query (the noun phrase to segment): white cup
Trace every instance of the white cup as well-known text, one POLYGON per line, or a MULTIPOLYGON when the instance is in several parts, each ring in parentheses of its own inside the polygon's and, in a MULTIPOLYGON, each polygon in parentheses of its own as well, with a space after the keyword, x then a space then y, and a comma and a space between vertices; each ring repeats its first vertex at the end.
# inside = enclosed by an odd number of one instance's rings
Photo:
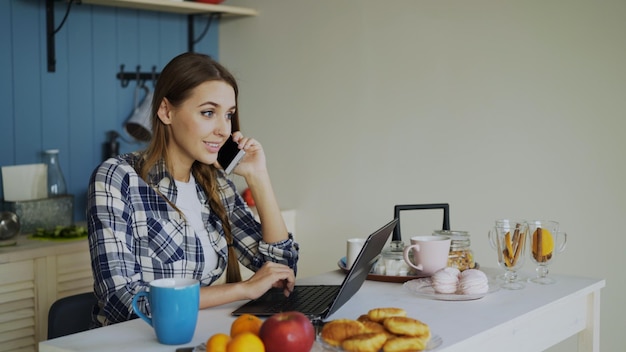
POLYGON ((433 235, 431 236, 417 236, 410 238, 411 245, 404 248, 403 254, 405 262, 411 267, 421 272, 422 274, 431 275, 437 271, 446 267, 449 255, 451 239, 447 236, 439 236, 433 235))
POLYGON ((346 264, 346 268, 349 269, 351 268, 359 254, 366 240, 363 238, 352 238, 347 240, 346 264))

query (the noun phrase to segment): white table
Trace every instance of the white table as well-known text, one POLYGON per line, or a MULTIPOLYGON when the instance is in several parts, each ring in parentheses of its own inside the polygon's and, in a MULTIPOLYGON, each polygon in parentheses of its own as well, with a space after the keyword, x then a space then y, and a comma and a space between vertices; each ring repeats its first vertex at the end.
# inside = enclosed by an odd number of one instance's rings
MULTIPOLYGON (((482 299, 471 301, 443 301, 421 298, 403 288, 401 284, 371 281, 367 280, 354 297, 328 319, 355 318, 372 308, 381 307, 400 307, 406 309, 409 316, 422 320, 430 326, 432 333, 441 337, 444 342, 435 350, 448 352, 461 351, 541 351, 578 333, 579 351, 600 351, 599 336, 600 291, 605 285, 605 281, 600 279, 555 275, 557 284, 544 286, 528 283, 524 289, 519 291, 499 290, 489 294, 482 299)), ((155 351, 174 352, 177 346, 162 345, 157 342, 152 328, 140 319, 126 322, 39 343, 39 352, 102 351, 130 352, 155 351)), ((200 311, 198 323, 193 340, 184 346, 194 346, 203 342, 214 333, 223 332, 228 333, 233 318, 229 313, 243 302, 237 302, 219 307, 200 311)), ((298 284, 323 283, 340 283, 345 275, 338 270, 317 276, 299 280, 298 284)), ((491 276, 500 272, 492 269, 483 269, 491 276)), ((313 351, 322 351, 323 347, 315 345, 313 351)))

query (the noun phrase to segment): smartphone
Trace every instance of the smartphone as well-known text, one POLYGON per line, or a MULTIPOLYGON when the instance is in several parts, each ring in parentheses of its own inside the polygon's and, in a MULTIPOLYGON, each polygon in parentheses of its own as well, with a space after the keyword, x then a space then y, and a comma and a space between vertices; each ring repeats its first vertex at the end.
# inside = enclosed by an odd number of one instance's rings
POLYGON ((217 159, 220 165, 223 167, 226 174, 230 174, 233 170, 238 164, 245 155, 245 151, 238 148, 238 143, 234 142, 231 135, 221 148, 218 153, 218 157, 217 159))

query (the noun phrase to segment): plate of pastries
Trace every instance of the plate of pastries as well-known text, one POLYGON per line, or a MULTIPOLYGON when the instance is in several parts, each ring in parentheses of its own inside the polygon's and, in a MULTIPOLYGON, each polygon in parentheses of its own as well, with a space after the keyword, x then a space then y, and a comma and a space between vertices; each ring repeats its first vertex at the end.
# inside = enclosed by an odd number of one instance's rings
POLYGON ((319 333, 317 338, 319 342, 326 350, 352 352, 386 352, 429 351, 434 349, 442 344, 442 339, 437 335, 432 334, 428 325, 420 320, 407 316, 407 312, 403 308, 387 307, 372 309, 355 319, 340 318, 326 322, 319 333))

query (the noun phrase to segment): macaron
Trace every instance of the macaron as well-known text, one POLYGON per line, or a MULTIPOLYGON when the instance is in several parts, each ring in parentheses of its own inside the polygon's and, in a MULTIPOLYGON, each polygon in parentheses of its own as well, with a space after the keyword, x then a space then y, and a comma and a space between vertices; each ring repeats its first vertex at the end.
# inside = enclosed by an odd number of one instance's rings
POLYGON ((457 268, 451 267, 446 267, 435 272, 431 277, 431 282, 432 286, 436 293, 442 293, 447 294, 456 293, 459 281, 459 276, 460 272, 457 268))
POLYGON ((482 294, 487 292, 489 288, 487 275, 483 272, 477 269, 467 269, 460 274, 458 289, 461 294, 482 294))

